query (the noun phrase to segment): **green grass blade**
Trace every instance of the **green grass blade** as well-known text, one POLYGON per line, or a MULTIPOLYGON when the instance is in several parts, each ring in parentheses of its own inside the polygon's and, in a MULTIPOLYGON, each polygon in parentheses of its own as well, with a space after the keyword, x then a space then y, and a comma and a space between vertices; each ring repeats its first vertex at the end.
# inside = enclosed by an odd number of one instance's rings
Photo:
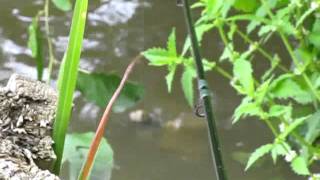
POLYGON ((53 134, 53 138, 55 142, 54 149, 57 156, 57 160, 54 167, 54 171, 57 175, 60 170, 62 156, 63 156, 64 143, 67 129, 71 115, 73 96, 76 84, 79 63, 84 33, 88 2, 88 0, 76 0, 70 33, 69 38, 69 42, 65 57, 63 61, 63 65, 61 67, 59 76, 58 80, 59 84, 58 91, 59 89, 59 94, 58 105, 56 113, 56 118, 54 126, 53 134))

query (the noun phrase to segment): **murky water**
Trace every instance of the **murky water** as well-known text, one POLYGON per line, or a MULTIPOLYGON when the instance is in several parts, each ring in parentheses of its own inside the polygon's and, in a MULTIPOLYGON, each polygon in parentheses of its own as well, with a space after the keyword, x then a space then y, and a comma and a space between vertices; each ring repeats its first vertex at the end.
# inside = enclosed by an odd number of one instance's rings
MULTIPOLYGON (((107 129, 106 134, 115 152, 115 166, 112 177, 113 180, 203 180, 215 179, 212 162, 209 150, 206 126, 204 121, 195 117, 184 99, 179 83, 174 84, 172 95, 167 93, 164 77, 166 70, 147 66, 147 62, 142 62, 136 69, 131 79, 143 83, 147 91, 144 99, 135 107, 121 114, 113 114, 107 129), (160 118, 165 122, 182 119, 182 127, 177 130, 166 127, 161 127, 156 123, 149 125, 129 122, 128 113, 141 108, 146 112, 161 111, 160 118)), ((81 63, 81 68, 102 72, 116 71, 121 74, 129 61, 141 51, 149 47, 158 46, 163 46, 172 27, 176 27, 178 34, 179 45, 181 46, 185 35, 185 27, 181 9, 175 5, 175 0, 114 0, 106 1, 90 0, 88 23, 86 31, 86 38, 81 63)), ((240 99, 230 87, 227 81, 217 74, 209 73, 209 81, 214 94, 214 109, 222 145, 226 169, 230 179, 245 180, 261 180, 300 179, 292 173, 284 162, 278 161, 279 165, 275 168, 269 158, 261 162, 259 166, 244 173, 244 166, 241 162, 246 153, 250 152, 256 147, 271 141, 271 135, 267 128, 260 122, 250 118, 232 126, 230 122, 232 113, 240 99)), ((1 0, 0 35, 0 82, 6 79, 14 72, 26 74, 36 78, 36 73, 33 61, 30 57, 30 51, 26 48, 27 40, 27 27, 36 11, 43 7, 43 0, 1 0)), ((103 110, 77 96, 75 110, 70 128, 70 132, 94 131, 103 110)), ((64 14, 52 8, 51 27, 56 53, 56 57, 60 60, 67 43, 67 37, 70 23, 71 13, 64 14)), ((216 52, 221 51, 221 41, 213 35, 208 37, 204 45, 207 46, 204 53, 211 57, 217 57, 216 52)), ((175 82, 179 82, 180 76, 179 72, 175 82)))

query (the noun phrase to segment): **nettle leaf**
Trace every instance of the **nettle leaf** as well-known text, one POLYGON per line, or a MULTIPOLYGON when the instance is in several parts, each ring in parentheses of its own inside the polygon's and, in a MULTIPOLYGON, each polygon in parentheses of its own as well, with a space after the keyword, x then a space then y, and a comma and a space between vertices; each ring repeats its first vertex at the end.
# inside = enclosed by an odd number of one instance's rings
POLYGON ((316 19, 313 25, 313 27, 311 33, 309 34, 307 38, 308 38, 308 39, 311 43, 312 44, 318 49, 320 49, 320 19, 316 19))
POLYGON ((277 138, 281 140, 285 140, 287 136, 291 134, 291 132, 292 132, 306 121, 310 116, 311 115, 303 117, 302 117, 294 120, 293 123, 292 123, 288 126, 285 128, 284 133, 283 131, 280 135, 279 134, 277 138))
POLYGON ((264 145, 258 148, 251 154, 246 167, 245 170, 247 170, 258 160, 262 157, 267 154, 272 150, 273 146, 273 144, 267 144, 265 145, 264 145))
POLYGON ((181 81, 184 94, 187 100, 189 105, 192 107, 194 104, 194 95, 193 84, 193 80, 196 76, 196 72, 195 69, 191 66, 185 66, 184 71, 182 75, 181 81))
POLYGON ((272 78, 269 79, 261 84, 257 89, 254 95, 255 97, 256 103, 258 104, 262 104, 264 101, 269 90, 269 88, 272 78))
POLYGON ((299 175, 310 175, 310 171, 309 171, 307 162, 305 161, 303 157, 299 156, 298 156, 296 157, 295 157, 291 163, 291 167, 293 171, 299 175))
MULTIPOLYGON (((83 94, 85 98, 93 102, 97 105, 103 108, 105 107, 115 91, 119 84, 121 79, 119 76, 113 74, 91 73, 79 72, 77 83, 77 89, 83 94)), ((119 97, 113 107, 113 111, 118 112, 122 112, 136 104, 142 97, 144 93, 144 90, 142 86, 131 82, 127 82, 122 91, 119 97)))
POLYGON ((235 0, 234 5, 233 5, 235 9, 246 12, 253 12, 257 9, 260 4, 259 0, 235 0))
POLYGON ((59 9, 63 11, 67 11, 71 10, 72 6, 71 2, 69 1, 71 0, 52 0, 53 4, 59 9))
POLYGON ((181 81, 182 87, 182 89, 187 100, 189 105, 192 107, 194 104, 193 105, 194 97, 193 84, 193 80, 196 76, 196 72, 194 68, 189 66, 185 66, 184 71, 182 75, 181 81))
POLYGON ((288 153, 287 152, 291 150, 291 148, 287 143, 283 142, 279 143, 277 143, 273 145, 273 147, 271 151, 271 155, 274 163, 276 163, 278 155, 279 156, 284 156, 288 153))
POLYGON ((262 113, 262 111, 259 105, 254 102, 251 101, 251 98, 247 97, 243 99, 241 103, 236 109, 233 116, 233 122, 231 123, 235 123, 237 122, 242 118, 246 117, 247 116, 257 116, 259 117, 262 113))
POLYGON ((320 135, 320 111, 315 112, 312 116, 307 119, 307 122, 308 130, 305 136, 306 141, 312 144, 320 135))
POLYGON ((172 86, 172 84, 174 77, 176 69, 176 64, 170 66, 168 66, 169 72, 166 76, 165 78, 166 80, 168 91, 169 92, 171 92, 172 86))
MULTIPOLYGON (((77 179, 83 164, 88 153, 90 144, 93 139, 95 134, 93 132, 84 133, 80 134, 76 133, 66 135, 64 150, 64 155, 62 161, 64 163, 68 162, 69 166, 69 179, 77 179)), ((111 147, 108 143, 104 137, 101 142, 95 158, 93 168, 91 172, 90 179, 99 179, 102 177, 107 180, 111 179, 111 175, 113 164, 113 151, 111 147)))
POLYGON ((151 48, 144 52, 143 53, 143 54, 145 57, 150 63, 150 65, 156 66, 160 66, 169 65, 173 63, 177 60, 177 57, 171 53, 167 50, 162 48, 151 48))
POLYGON ((269 110, 268 116, 271 117, 279 117, 284 116, 287 118, 285 119, 290 118, 291 118, 292 114, 292 106, 290 105, 285 106, 283 105, 272 105, 270 109, 269 110))
POLYGON ((28 48, 31 49, 31 54, 34 59, 35 59, 37 68, 37 76, 38 80, 42 80, 44 66, 43 63, 44 59, 43 61, 42 42, 42 34, 38 22, 39 24, 39 20, 38 16, 37 16, 32 19, 32 23, 29 25, 28 32, 29 36, 28 41, 28 48))
POLYGON ((176 40, 175 30, 174 27, 170 35, 169 36, 167 44, 167 48, 169 53, 170 54, 175 57, 177 56, 176 40))
POLYGON ((313 102, 313 97, 311 93, 303 86, 305 86, 302 81, 298 81, 298 80, 294 75, 286 74, 279 77, 273 81, 270 87, 270 92, 273 98, 284 99, 292 98, 293 99, 297 102, 301 104, 307 104, 313 102))
POLYGON ((221 56, 220 55, 220 59, 219 59, 221 62, 225 60, 231 60, 233 59, 233 55, 234 51, 233 43, 229 43, 224 49, 224 50, 221 56))
POLYGON ((244 59, 240 58, 234 62, 233 69, 233 73, 235 77, 240 83, 245 90, 248 95, 253 95, 254 93, 254 81, 252 73, 253 73, 253 70, 250 62, 244 59))

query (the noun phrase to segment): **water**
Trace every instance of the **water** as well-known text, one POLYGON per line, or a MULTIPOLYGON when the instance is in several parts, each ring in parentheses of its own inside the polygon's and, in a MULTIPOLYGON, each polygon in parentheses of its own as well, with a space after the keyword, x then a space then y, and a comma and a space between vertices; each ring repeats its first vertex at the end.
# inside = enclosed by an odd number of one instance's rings
MULTIPOLYGON (((145 97, 138 105, 122 114, 113 114, 107 128, 106 135, 115 152, 115 167, 113 171, 113 180, 196 180, 208 180, 215 179, 209 148, 205 121, 194 116, 191 108, 187 106, 179 84, 180 73, 179 72, 171 95, 167 93, 164 77, 166 69, 149 67, 145 61, 138 65, 131 79, 144 84, 146 91, 145 97), (129 122, 128 113, 141 108, 148 113, 158 109, 162 110, 161 117, 165 123, 180 118, 183 126, 177 130, 155 124, 148 125, 129 122)), ((88 70, 103 72, 115 71, 121 75, 127 64, 141 51, 149 47, 158 46, 164 46, 172 26, 176 27, 180 48, 186 35, 182 10, 176 6, 176 2, 172 0, 114 0, 106 1, 90 0, 87 31, 81 63, 81 67, 88 70)), ((244 173, 245 165, 240 162, 244 154, 263 144, 271 142, 271 134, 264 124, 253 119, 247 119, 231 127, 231 116, 240 99, 231 88, 226 80, 214 73, 209 73, 209 84, 213 90, 215 114, 223 151, 224 158, 229 179, 246 180, 261 180, 300 179, 289 170, 288 165, 280 161, 276 167, 272 165, 270 158, 266 158, 259 166, 244 173)), ((30 57, 30 50, 26 49, 27 39, 27 27, 36 11, 43 7, 43 1, 37 0, 30 1, 10 0, 1 0, 0 37, 0 81, 4 81, 14 72, 23 73, 36 78, 36 73, 33 61, 30 57)), ((94 131, 97 125, 97 121, 102 114, 103 110, 77 96, 75 110, 69 132, 84 132, 89 130, 94 131)), ((51 7, 52 16, 50 21, 57 58, 61 59, 67 43, 67 37, 70 24, 71 13, 64 14, 51 7)), ((222 50, 221 42, 215 34, 207 37, 203 44, 207 47, 204 54, 210 57, 217 57, 217 52, 222 50)), ((264 68, 266 64, 259 63, 258 68, 264 68)))

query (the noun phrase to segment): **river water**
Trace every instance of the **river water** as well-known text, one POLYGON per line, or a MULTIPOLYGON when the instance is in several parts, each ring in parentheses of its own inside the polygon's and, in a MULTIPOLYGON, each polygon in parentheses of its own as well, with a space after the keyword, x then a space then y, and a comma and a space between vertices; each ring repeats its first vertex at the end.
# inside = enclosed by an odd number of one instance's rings
MULTIPOLYGON (((143 100, 136 106, 123 113, 112 115, 105 134, 113 149, 115 166, 112 172, 112 180, 211 180, 215 178, 208 142, 207 130, 205 121, 194 116, 193 111, 187 104, 180 87, 180 73, 176 76, 176 81, 171 94, 167 93, 165 79, 166 69, 161 69, 148 66, 146 60, 137 66, 131 78, 133 80, 143 84, 146 92, 143 100), (130 122, 128 113, 137 110, 142 110, 148 113, 157 112, 161 122, 155 122, 147 124, 130 122), (181 122, 181 127, 177 129, 160 124, 165 124, 169 122, 181 122)), ((90 0, 88 20, 85 36, 84 48, 80 65, 86 70, 101 72, 116 72, 120 75, 132 58, 145 49, 155 46, 164 46, 172 27, 176 27, 178 43, 181 48, 186 33, 182 9, 176 6, 176 0, 90 0)), ((246 155, 260 145, 271 142, 272 138, 270 132, 264 124, 254 119, 246 119, 235 125, 231 125, 232 114, 240 99, 225 79, 214 73, 209 73, 209 84, 213 91, 214 109, 227 172, 230 180, 271 180, 300 179, 291 172, 287 164, 281 161, 275 167, 269 157, 263 160, 256 167, 244 172, 246 155)), ((0 80, 4 81, 13 73, 22 73, 32 77, 36 77, 35 65, 26 46, 27 42, 27 29, 32 17, 38 10, 43 8, 43 0, 1 0, 0 13, 0 80)), ((86 101, 77 93, 72 121, 69 132, 77 132, 94 131, 97 125, 97 121, 102 114, 104 110, 86 101)), ((52 7, 50 21, 52 35, 56 57, 60 60, 66 47, 71 16, 71 12, 65 13, 59 11, 52 7)), ((217 53, 223 49, 220 39, 215 34, 207 37, 204 43, 204 54, 211 57, 217 57, 217 53)), ((65 168, 63 174, 68 174, 65 168)), ((261 67, 266 65, 261 63, 261 67)))

